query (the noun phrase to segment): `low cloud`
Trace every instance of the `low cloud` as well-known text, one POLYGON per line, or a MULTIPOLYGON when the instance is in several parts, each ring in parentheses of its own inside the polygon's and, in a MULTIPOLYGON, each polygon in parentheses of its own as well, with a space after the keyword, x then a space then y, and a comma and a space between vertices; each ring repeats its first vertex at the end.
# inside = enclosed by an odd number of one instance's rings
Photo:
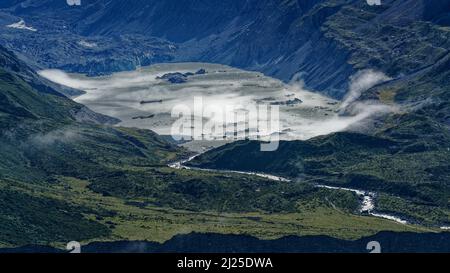
POLYGON ((341 110, 345 110, 353 103, 358 100, 363 92, 368 90, 376 85, 380 84, 387 81, 391 80, 391 78, 381 72, 375 71, 371 69, 366 69, 368 70, 363 70, 358 72, 350 78, 350 85, 349 90, 347 94, 344 98, 340 108, 341 110))
POLYGON ((36 134, 31 137, 30 138, 28 142, 29 144, 34 145, 45 146, 49 146, 53 145, 58 142, 62 142, 65 143, 75 141, 80 137, 79 133, 72 129, 67 128, 65 129, 61 129, 49 132, 50 133, 42 134, 36 134))
POLYGON ((347 130, 356 124, 369 123, 372 116, 393 111, 393 107, 384 105, 377 102, 361 102, 359 98, 363 92, 378 84, 391 79, 384 74, 371 70, 363 70, 351 77, 348 93, 342 103, 314 92, 306 90, 301 79, 301 75, 297 75, 288 85, 277 80, 255 73, 218 65, 204 64, 163 64, 149 67, 141 71, 123 72, 106 77, 90 78, 79 75, 67 74, 61 71, 53 70, 40 71, 41 75, 60 84, 86 91, 87 93, 76 98, 76 101, 85 105, 97 112, 118 118, 123 121, 119 125, 153 130, 160 134, 170 135, 172 126, 176 119, 171 118, 171 113, 174 106, 182 104, 193 110, 193 97, 202 97, 205 106, 218 105, 238 105, 244 107, 251 105, 278 103, 283 102, 301 100, 301 103, 280 106, 280 140, 304 140, 317 136, 347 130), (207 68, 209 74, 202 76, 190 78, 188 82, 183 84, 170 84, 156 78, 164 73, 196 71, 200 68, 207 68), (141 103, 146 101, 152 103, 141 103))
POLYGON ((382 5, 382 1, 380 0, 366 0, 367 4, 371 6, 378 5, 376 6, 381 5, 382 5))
MULTIPOLYGON (((391 80, 391 78, 380 72, 369 69, 360 71, 353 75, 349 80, 350 82, 347 94, 336 110, 327 114, 327 116, 320 119, 314 119, 300 116, 296 118, 294 124, 289 125, 293 132, 294 138, 301 139, 306 139, 321 135, 325 135, 337 132, 344 131, 354 128, 358 128, 358 130, 364 130, 364 128, 370 128, 374 117, 397 111, 397 106, 387 105, 383 104, 377 101, 358 101, 363 93, 378 84, 391 80)), ((305 90, 303 81, 301 79, 300 75, 296 75, 288 86, 291 90, 301 94, 301 97, 307 97, 311 92, 305 90)), ((323 105, 321 100, 315 100, 313 99, 303 102, 312 106, 323 105)))

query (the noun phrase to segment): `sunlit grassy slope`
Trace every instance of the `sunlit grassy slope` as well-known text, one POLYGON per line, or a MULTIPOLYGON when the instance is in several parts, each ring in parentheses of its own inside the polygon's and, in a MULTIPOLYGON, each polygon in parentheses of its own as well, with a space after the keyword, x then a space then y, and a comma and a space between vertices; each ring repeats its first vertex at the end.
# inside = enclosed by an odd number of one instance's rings
MULTIPOLYGON (((63 246, 68 235, 83 242, 98 241, 131 240, 143 240, 163 242, 178 234, 184 234, 192 232, 210 232, 228 234, 246 234, 256 236, 260 238, 271 239, 289 235, 327 235, 339 238, 354 239, 386 230, 398 231, 429 232, 434 230, 419 227, 402 225, 386 220, 370 217, 353 215, 341 208, 331 205, 330 200, 323 198, 332 192, 322 192, 323 197, 312 195, 296 202, 296 211, 271 213, 260 210, 245 212, 222 212, 214 210, 195 211, 163 207, 147 203, 145 198, 124 199, 111 196, 104 196, 89 189, 89 182, 69 177, 58 177, 58 183, 43 186, 2 183, 2 187, 8 185, 14 197, 29 195, 38 200, 52 200, 63 203, 77 216, 76 221, 61 218, 60 229, 64 235, 59 239, 48 241, 42 237, 34 239, 36 243, 49 243, 56 246, 63 246), (81 230, 89 229, 89 233, 83 234, 75 234, 81 230)), ((14 237, 2 237, 2 244, 6 246, 15 245, 14 237)), ((52 223, 51 214, 46 210, 44 220, 52 223)), ((23 233, 19 239, 25 239, 23 233)), ((44 209, 39 206, 34 209, 44 209)), ((50 230, 55 233, 55 228, 50 230)))

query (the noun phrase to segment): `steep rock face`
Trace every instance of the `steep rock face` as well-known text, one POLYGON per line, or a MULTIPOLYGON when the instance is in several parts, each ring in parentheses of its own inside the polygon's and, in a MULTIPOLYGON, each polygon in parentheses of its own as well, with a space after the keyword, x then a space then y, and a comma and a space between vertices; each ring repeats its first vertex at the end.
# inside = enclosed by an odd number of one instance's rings
POLYGON ((294 74, 300 72, 308 87, 327 93, 336 97, 341 97, 339 93, 346 89, 347 77, 352 74, 352 68, 346 62, 349 53, 332 40, 324 36, 321 28, 326 19, 339 10, 339 6, 322 5, 322 1, 286 1, 281 4, 276 1, 261 1, 247 5, 238 17, 232 21, 224 32, 201 39, 196 39, 183 43, 179 50, 185 54, 178 57, 181 61, 198 58, 204 61, 213 61, 247 69, 260 71, 288 82, 294 74))
POLYGON ((144 34, 157 37, 164 37, 171 41, 179 43, 195 38, 200 38, 208 36, 223 30, 239 13, 247 1, 236 0, 220 1, 222 0, 198 1, 183 1, 171 0, 161 1, 153 0, 147 1, 143 0, 139 1, 116 0, 106 4, 106 6, 99 9, 99 5, 94 5, 88 6, 82 19, 75 25, 83 34, 92 35, 113 35, 119 33, 135 33, 144 34), (126 11, 124 18, 117 18, 117 14, 122 14, 126 11), (90 22, 87 25, 84 20, 90 22))
POLYGON ((61 93, 51 86, 47 85, 47 81, 39 76, 28 66, 24 62, 19 60, 10 52, 0 46, 0 76, 2 91, 0 94, 0 99, 2 103, 0 106, 0 111, 8 114, 12 117, 30 118, 34 119, 43 118, 50 118, 58 121, 58 122, 75 120, 93 124, 111 124, 118 123, 117 119, 109 117, 96 113, 84 106, 76 103, 68 99, 61 93))
MULTIPOLYGON (((306 83, 311 87, 335 95, 335 90, 341 91, 346 89, 346 79, 352 72, 351 67, 345 63, 347 53, 330 40, 323 37, 320 28, 327 18, 340 8, 332 6, 317 6, 328 1, 322 0, 312 0, 304 1, 290 0, 281 2, 273 0, 267 1, 248 0, 244 1, 177 1, 173 0, 159 1, 96 1, 92 0, 84 1, 81 7, 73 8, 52 0, 44 1, 27 0, 9 10, 14 14, 26 18, 39 29, 46 30, 51 26, 44 21, 52 20, 65 21, 77 35, 88 36, 95 40, 96 37, 113 37, 132 34, 140 36, 153 36, 162 38, 178 44, 180 48, 175 54, 173 60, 162 52, 156 56, 164 56, 142 64, 150 64, 155 61, 202 61, 222 63, 242 68, 261 71, 287 81, 297 72, 302 72, 306 83), (115 16, 118 12, 125 15, 120 17, 115 16), (335 72, 341 66, 341 74, 335 72), (48 19, 42 20, 44 14, 48 19)), ((55 61, 41 63, 48 66, 92 74, 102 74, 102 70, 107 72, 132 69, 139 63, 133 60, 128 64, 124 63, 114 67, 118 58, 114 58, 115 62, 105 61, 63 64, 55 61)), ((140 45, 139 40, 134 40, 139 48, 135 50, 137 56, 148 50, 140 45)), ((9 46, 17 48, 24 39, 20 38, 18 42, 8 42, 9 46)), ((66 48, 76 48, 73 43, 65 40, 66 48)), ((34 56, 42 60, 44 56, 34 56)), ((52 60, 61 60, 55 56, 52 60)), ((63 33, 62 29, 55 33, 63 33)), ((80 55, 87 52, 79 51, 80 55)), ((33 52, 40 52, 34 48, 33 52)))
POLYGON ((302 1, 292 0, 280 2, 276 1, 209 1, 201 2, 169 0, 130 5, 127 1, 115 1, 113 5, 108 6, 98 13, 91 11, 95 7, 88 8, 90 15, 75 25, 82 34, 93 35, 107 35, 131 32, 161 37, 179 44, 180 48, 177 53, 174 61, 201 61, 221 63, 247 69, 260 71, 288 82, 293 75, 299 72, 308 86, 336 97, 341 97, 347 86, 347 79, 353 72, 352 67, 346 63, 348 52, 321 32, 321 28, 329 16, 335 14, 346 1, 339 1, 335 3, 327 3, 323 0, 314 0, 302 1), (118 20, 112 16, 118 10, 128 10, 126 19, 118 20), (85 24, 84 20, 90 23, 85 24))
POLYGON ((35 62, 37 67, 62 69, 71 72, 83 73, 93 76, 108 74, 121 71, 132 70, 138 67, 163 62, 170 62, 173 58, 173 53, 176 48, 174 44, 165 40, 145 35, 134 34, 130 35, 87 36, 76 32, 76 25, 80 22, 89 23, 86 19, 94 7, 97 12, 102 11, 103 1, 84 0, 81 6, 69 6, 66 1, 52 0, 42 1, 28 0, 4 9, 0 14, 0 44, 18 53, 23 57, 27 59, 27 63, 35 62), (31 31, 6 27, 23 19, 27 26, 31 26, 37 31, 31 31))
MULTIPOLYGON (((34 58, 40 59, 42 65, 66 69, 70 71, 87 73, 93 75, 133 69, 138 66, 158 62, 181 61, 199 61, 220 63, 251 70, 257 70, 286 81, 298 74, 308 87, 336 98, 342 98, 348 88, 348 77, 358 70, 374 67, 395 78, 425 67, 442 56, 441 39, 436 39, 440 34, 426 29, 426 25, 431 23, 431 29, 449 24, 450 0, 383 0, 381 6, 370 6, 363 0, 275 0, 181 1, 171 0, 127 1, 85 0, 80 7, 70 7, 62 1, 50 0, 43 1, 25 0, 17 4, 10 2, 8 12, 27 19, 38 28, 56 34, 65 33, 57 37, 73 37, 63 43, 66 48, 78 47, 73 42, 87 37, 99 45, 99 49, 67 51, 60 51, 61 56, 67 55, 71 58, 60 58, 46 54, 33 54, 34 58), (412 34, 424 37, 425 43, 411 44, 412 34), (82 57, 77 63, 77 56, 90 56, 91 62, 82 57), (161 40, 151 42, 150 37, 157 37, 161 40), (131 44, 122 49, 119 43, 131 44), (62 21, 66 28, 62 33, 62 21), (44 57, 54 61, 43 61, 44 57), (55 24, 55 30, 48 31, 55 24), (105 42, 109 48, 102 47, 105 42), (132 49, 133 42, 137 48, 132 49), (128 38, 112 38, 128 36, 128 38)), ((10 48, 17 48, 24 38, 12 38, 6 41, 10 48)), ((41 46, 39 49, 25 50, 29 54, 46 50, 41 46)), ((39 43, 44 44, 49 34, 44 34, 39 43)))
POLYGON ((441 25, 449 25, 450 21, 450 0, 416 0, 396 1, 390 0, 386 2, 392 7, 380 17, 379 21, 397 24, 407 24, 419 20, 431 21, 441 25))
POLYGON ((0 4, 0 8, 7 8, 15 5, 21 2, 23 2, 23 0, 3 0, 0 4))
MULTIPOLYGON (((427 45, 419 45, 404 49, 398 57, 388 56, 389 52, 402 47, 410 39, 399 39, 392 43, 385 43, 382 31, 400 38, 402 31, 418 34, 426 30, 418 28, 407 29, 410 24, 422 21, 444 24, 449 12, 450 0, 416 1, 386 0, 381 7, 369 7, 365 1, 353 0, 314 0, 300 1, 296 0, 278 1, 227 1, 225 8, 222 3, 184 1, 180 3, 173 0, 162 1, 130 4, 122 1, 117 1, 103 6, 101 15, 94 11, 97 5, 90 5, 88 15, 76 24, 78 30, 87 35, 110 35, 124 32, 132 32, 165 38, 180 45, 173 61, 200 61, 221 63, 247 69, 260 71, 288 82, 297 72, 308 87, 340 99, 348 89, 348 79, 356 70, 375 67, 394 77, 425 67, 442 56, 439 49, 429 51, 429 59, 415 60, 416 52, 427 45), (111 21, 113 12, 119 10, 127 10, 127 16, 121 20, 111 21), (408 55, 412 55, 417 65, 400 63, 396 61, 408 55), (395 32, 379 30, 385 28, 395 28, 395 32), (363 46, 358 40, 366 42, 363 46), (377 33, 378 37, 370 33, 377 33)), ((442 42, 436 41, 431 47, 439 47, 442 42)))

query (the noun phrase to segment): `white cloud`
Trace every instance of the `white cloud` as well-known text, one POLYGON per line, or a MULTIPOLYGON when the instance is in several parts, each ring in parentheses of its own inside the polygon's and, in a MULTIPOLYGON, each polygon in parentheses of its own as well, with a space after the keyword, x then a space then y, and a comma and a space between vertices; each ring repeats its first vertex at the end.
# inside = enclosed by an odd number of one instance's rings
POLYGON ((382 5, 381 0, 365 0, 367 1, 367 5, 368 4, 371 6, 378 5, 382 5))
POLYGON ((358 72, 350 78, 350 85, 349 90, 343 101, 341 105, 341 110, 345 110, 360 97, 363 92, 381 83, 391 80, 392 79, 384 74, 384 73, 372 70, 373 69, 363 70, 358 72))
POLYGON ((138 71, 117 73, 111 76, 90 78, 79 75, 67 74, 61 71, 53 70, 40 71, 41 75, 58 83, 88 92, 74 100, 85 105, 97 112, 118 118, 123 121, 118 125, 151 129, 161 134, 170 134, 174 119, 170 118, 173 107, 181 104, 193 109, 193 97, 202 97, 205 106, 218 105, 241 105, 245 107, 252 104, 285 101, 297 98, 303 101, 299 104, 280 107, 280 119, 281 139, 288 140, 299 139, 303 140, 318 136, 346 130, 351 126, 368 120, 375 114, 391 111, 390 107, 372 102, 361 102, 357 100, 362 92, 377 84, 390 79, 382 73, 369 70, 360 71, 352 77, 349 92, 341 106, 339 102, 316 93, 305 90, 302 82, 297 78, 287 85, 277 80, 257 73, 244 71, 224 66, 208 64, 159 64, 138 71), (205 68, 210 72, 206 75, 190 78, 186 84, 174 85, 155 78, 167 72, 182 72, 195 71, 200 68, 205 68), (351 105, 344 116, 339 113, 341 109, 346 109, 351 105), (159 101, 163 102, 140 104, 141 101, 159 101), (142 119, 133 117, 150 117, 142 119))
POLYGON ((24 30, 27 30, 35 32, 38 30, 30 26, 27 26, 24 20, 21 19, 19 22, 8 25, 7 26, 8 28, 12 28, 24 30))
POLYGON ((45 134, 36 134, 34 135, 29 139, 29 143, 33 145, 47 146, 55 144, 57 142, 70 142, 75 140, 79 138, 80 137, 78 133, 71 129, 67 128, 65 129, 61 129, 49 132, 45 134))

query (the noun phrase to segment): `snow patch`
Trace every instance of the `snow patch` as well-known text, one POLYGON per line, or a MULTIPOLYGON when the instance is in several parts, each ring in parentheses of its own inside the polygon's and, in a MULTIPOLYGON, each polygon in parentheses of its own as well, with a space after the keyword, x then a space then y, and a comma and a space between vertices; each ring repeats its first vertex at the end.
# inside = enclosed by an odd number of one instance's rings
POLYGON ((8 28, 12 28, 24 30, 27 30, 35 32, 38 30, 36 29, 31 26, 27 26, 24 20, 22 18, 19 22, 8 25, 7 26, 8 28))
POLYGON ((82 40, 83 41, 79 41, 78 44, 81 46, 88 48, 93 48, 97 47, 97 44, 93 42, 90 42, 82 40))

